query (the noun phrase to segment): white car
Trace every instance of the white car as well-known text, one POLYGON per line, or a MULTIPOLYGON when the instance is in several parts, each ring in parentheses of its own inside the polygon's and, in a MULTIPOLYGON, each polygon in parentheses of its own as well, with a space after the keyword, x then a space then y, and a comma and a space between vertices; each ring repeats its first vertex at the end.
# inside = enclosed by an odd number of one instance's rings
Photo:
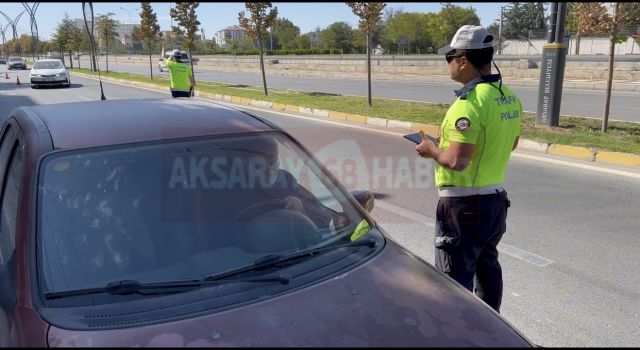
POLYGON ((31 87, 36 88, 41 85, 63 85, 69 88, 70 84, 70 76, 66 68, 60 59, 42 59, 35 62, 31 68, 30 79, 31 87))

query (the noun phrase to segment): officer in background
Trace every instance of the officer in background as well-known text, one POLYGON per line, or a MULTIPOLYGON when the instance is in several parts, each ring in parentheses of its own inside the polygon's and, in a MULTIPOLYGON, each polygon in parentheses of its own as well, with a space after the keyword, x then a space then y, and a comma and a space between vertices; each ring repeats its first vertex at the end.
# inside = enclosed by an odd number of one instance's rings
POLYGON ((170 73, 170 89, 173 98, 180 97, 190 97, 194 95, 195 81, 192 72, 191 65, 183 63, 180 60, 182 54, 180 50, 174 49, 168 60, 164 60, 164 55, 165 49, 163 44, 161 60, 162 58, 166 66, 170 73))
POLYGON ((505 173, 511 152, 518 146, 522 108, 520 100, 509 88, 502 84, 500 72, 491 75, 491 64, 493 57, 493 37, 484 27, 465 25, 458 29, 450 44, 437 51, 445 55, 452 79, 464 85, 461 89, 454 91, 457 98, 448 110, 440 128, 437 145, 426 138, 422 132, 422 142, 415 147, 420 156, 436 160, 435 181, 439 196, 436 215, 435 252, 435 263, 437 268, 454 279, 499 312, 503 291, 502 273, 498 258, 497 246, 506 230, 507 209, 510 203, 503 185, 505 173))

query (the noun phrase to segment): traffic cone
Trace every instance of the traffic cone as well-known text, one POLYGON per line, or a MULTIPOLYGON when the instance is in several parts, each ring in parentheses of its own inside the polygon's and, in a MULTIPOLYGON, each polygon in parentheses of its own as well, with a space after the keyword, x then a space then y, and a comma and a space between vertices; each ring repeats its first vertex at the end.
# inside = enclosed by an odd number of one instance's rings
POLYGON ((8 72, 5 72, 5 79, 10 79, 8 75, 8 72))
POLYGON ((22 85, 22 83, 21 83, 19 78, 17 75, 17 80, 16 85, 22 85))

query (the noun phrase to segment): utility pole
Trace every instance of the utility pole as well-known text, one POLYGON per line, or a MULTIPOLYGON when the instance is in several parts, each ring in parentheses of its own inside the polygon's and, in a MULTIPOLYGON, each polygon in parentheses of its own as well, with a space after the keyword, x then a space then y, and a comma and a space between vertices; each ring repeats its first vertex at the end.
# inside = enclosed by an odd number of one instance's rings
MULTIPOLYGON (((173 44, 173 29, 172 18, 170 15, 170 27, 171 25, 170 32, 170 50, 172 50, 174 49, 173 44)), ((170 11, 172 8, 172 4, 170 1, 170 11)), ((163 55, 164 55, 164 53, 160 53, 163 55)))
POLYGON ((502 49, 503 43, 502 36, 503 18, 503 14, 504 6, 501 6, 500 16, 498 40, 498 55, 501 55, 502 53, 502 49))
POLYGON ((550 28, 548 38, 548 44, 543 46, 542 61, 538 93, 538 102, 536 120, 536 126, 558 126, 561 102, 563 81, 567 50, 567 46, 563 43, 563 38, 567 5, 566 3, 552 3, 552 10, 550 20, 550 28))

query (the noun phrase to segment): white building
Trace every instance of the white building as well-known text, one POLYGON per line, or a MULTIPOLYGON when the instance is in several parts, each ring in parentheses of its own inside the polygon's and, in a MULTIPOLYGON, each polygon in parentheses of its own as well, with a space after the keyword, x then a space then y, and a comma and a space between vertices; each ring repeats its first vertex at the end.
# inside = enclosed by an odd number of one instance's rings
POLYGON ((215 33, 214 37, 217 45, 222 48, 228 48, 231 41, 234 40, 242 40, 245 35, 245 30, 235 24, 234 26, 230 26, 226 28, 215 33))
MULTIPOLYGON (((131 43, 131 37, 134 26, 138 25, 134 23, 122 23, 118 20, 114 20, 116 26, 116 30, 118 38, 124 45, 126 41, 127 42, 131 43)), ((73 23, 75 27, 83 31, 86 31, 84 19, 74 19, 73 23)), ((94 17, 94 22, 95 27, 93 29, 94 35, 98 36, 99 17, 94 17)), ((91 21, 88 21, 89 29, 91 29, 91 21)))

